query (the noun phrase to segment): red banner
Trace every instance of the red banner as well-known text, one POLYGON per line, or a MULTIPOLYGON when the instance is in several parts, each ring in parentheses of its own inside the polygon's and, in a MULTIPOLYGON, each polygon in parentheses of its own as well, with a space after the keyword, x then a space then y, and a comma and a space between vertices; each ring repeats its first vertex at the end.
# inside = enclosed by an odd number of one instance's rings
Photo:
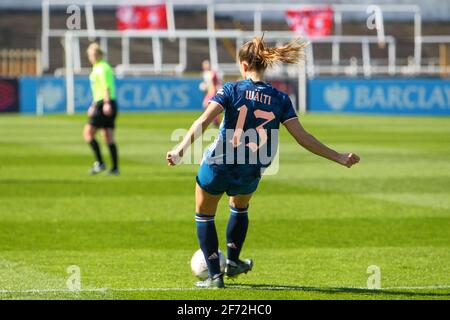
POLYGON ((288 24, 291 30, 296 32, 304 36, 311 37, 319 37, 326 36, 330 35, 332 31, 333 19, 333 9, 328 6, 322 6, 318 7, 310 7, 303 9, 297 9, 287 10, 285 13, 288 24))
POLYGON ((142 6, 118 6, 116 14, 116 22, 118 30, 127 30, 131 29, 136 30, 144 30, 167 29, 166 7, 164 3, 160 5, 142 6))

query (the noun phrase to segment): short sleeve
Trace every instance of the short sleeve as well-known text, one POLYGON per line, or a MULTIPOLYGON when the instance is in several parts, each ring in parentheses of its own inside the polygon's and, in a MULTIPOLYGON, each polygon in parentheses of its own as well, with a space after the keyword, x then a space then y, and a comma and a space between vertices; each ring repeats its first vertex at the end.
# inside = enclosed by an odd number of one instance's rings
POLYGON ((285 102, 283 106, 283 112, 281 116, 281 123, 285 123, 287 121, 298 117, 290 99, 289 96, 286 95, 284 101, 285 99, 285 102))
POLYGON ((222 106, 222 107, 225 111, 231 102, 232 94, 232 85, 231 83, 227 83, 222 87, 224 88, 219 89, 216 93, 208 102, 208 103, 212 101, 217 103, 222 106))
POLYGON ((102 90, 106 90, 108 88, 107 83, 107 77, 106 68, 103 66, 105 65, 101 65, 97 67, 97 79, 102 90))

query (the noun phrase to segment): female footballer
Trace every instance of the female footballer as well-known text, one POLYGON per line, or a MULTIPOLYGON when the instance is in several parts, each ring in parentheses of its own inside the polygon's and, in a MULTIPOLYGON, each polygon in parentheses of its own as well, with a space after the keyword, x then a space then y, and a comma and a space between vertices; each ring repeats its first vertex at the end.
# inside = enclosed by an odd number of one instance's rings
POLYGON ((85 140, 92 148, 96 160, 89 172, 91 175, 99 173, 106 169, 101 153, 99 145, 95 139, 95 135, 98 129, 102 129, 105 141, 109 148, 112 162, 112 166, 108 173, 110 175, 119 175, 118 160, 118 155, 117 146, 114 140, 114 135, 115 121, 117 113, 117 105, 115 99, 115 89, 114 76, 112 68, 103 58, 103 53, 100 47, 97 43, 91 43, 87 50, 88 59, 93 67, 90 77, 91 88, 93 97, 93 102, 88 111, 89 122, 85 125, 83 134, 85 140))
MULTIPOLYGON (((218 240, 214 220, 218 203, 224 193, 228 194, 231 211, 226 231, 227 251, 227 262, 225 273, 229 278, 252 270, 253 260, 240 260, 239 255, 244 243, 248 227, 248 209, 250 200, 257 187, 261 177, 261 171, 269 165, 260 161, 251 161, 252 155, 272 145, 273 133, 277 131, 281 122, 301 146, 313 153, 338 163, 349 168, 361 159, 354 153, 339 153, 321 143, 305 130, 300 123, 288 95, 275 89, 268 83, 263 81, 264 71, 275 63, 280 62, 292 64, 298 63, 303 56, 303 51, 307 44, 296 39, 283 46, 277 47, 268 47, 262 37, 255 37, 240 48, 238 56, 241 75, 245 80, 225 84, 211 100, 206 110, 193 124, 181 143, 174 149, 168 152, 166 158, 170 166, 176 165, 190 145, 204 131, 217 115, 224 111, 224 119, 221 125, 218 137, 205 153, 196 178, 196 220, 198 240, 208 266, 209 278, 196 284, 198 287, 213 288, 224 288, 224 282, 220 267, 218 251, 218 240), (249 141, 247 131, 256 132, 257 141, 249 141), (244 147, 246 152, 233 151, 244 147)), ((273 150, 272 158, 277 151, 273 150)))

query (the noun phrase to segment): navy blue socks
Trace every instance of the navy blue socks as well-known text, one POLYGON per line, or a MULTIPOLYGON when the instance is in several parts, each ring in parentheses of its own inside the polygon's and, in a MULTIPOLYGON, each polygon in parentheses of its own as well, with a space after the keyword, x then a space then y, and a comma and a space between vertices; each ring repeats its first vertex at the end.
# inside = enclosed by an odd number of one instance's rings
POLYGON ((197 234, 200 247, 205 257, 209 272, 209 275, 212 277, 216 275, 221 273, 220 266, 220 262, 218 250, 218 238, 215 226, 214 217, 215 216, 211 216, 197 213, 195 216, 197 229, 197 234))
POLYGON ((239 255, 243 246, 245 239, 248 227, 249 222, 248 217, 248 207, 240 209, 230 206, 230 217, 228 223, 226 232, 227 244, 227 251, 228 259, 235 262, 239 260, 239 255))
MULTIPOLYGON (((200 247, 205 257, 207 263, 210 276, 213 276, 221 273, 220 268, 220 263, 218 249, 218 239, 213 216, 202 214, 196 214, 195 217, 196 218, 197 234, 200 247)), ((235 208, 230 206, 230 215, 226 232, 228 260, 235 262, 239 260, 239 256, 245 240, 248 228, 249 221, 248 218, 248 208, 235 208)))

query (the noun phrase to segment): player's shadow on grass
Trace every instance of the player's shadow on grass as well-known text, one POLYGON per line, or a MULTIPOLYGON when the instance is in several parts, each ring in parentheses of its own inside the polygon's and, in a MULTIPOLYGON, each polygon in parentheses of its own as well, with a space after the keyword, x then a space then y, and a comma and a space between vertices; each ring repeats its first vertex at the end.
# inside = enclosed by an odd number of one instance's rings
POLYGON ((261 284, 250 284, 228 283, 227 286, 231 289, 253 290, 257 290, 282 291, 294 291, 313 292, 329 294, 344 293, 366 294, 375 295, 388 295, 417 296, 444 297, 450 297, 450 293, 435 293, 415 291, 406 291, 401 289, 395 290, 376 290, 360 288, 340 287, 315 287, 291 285, 261 284))

